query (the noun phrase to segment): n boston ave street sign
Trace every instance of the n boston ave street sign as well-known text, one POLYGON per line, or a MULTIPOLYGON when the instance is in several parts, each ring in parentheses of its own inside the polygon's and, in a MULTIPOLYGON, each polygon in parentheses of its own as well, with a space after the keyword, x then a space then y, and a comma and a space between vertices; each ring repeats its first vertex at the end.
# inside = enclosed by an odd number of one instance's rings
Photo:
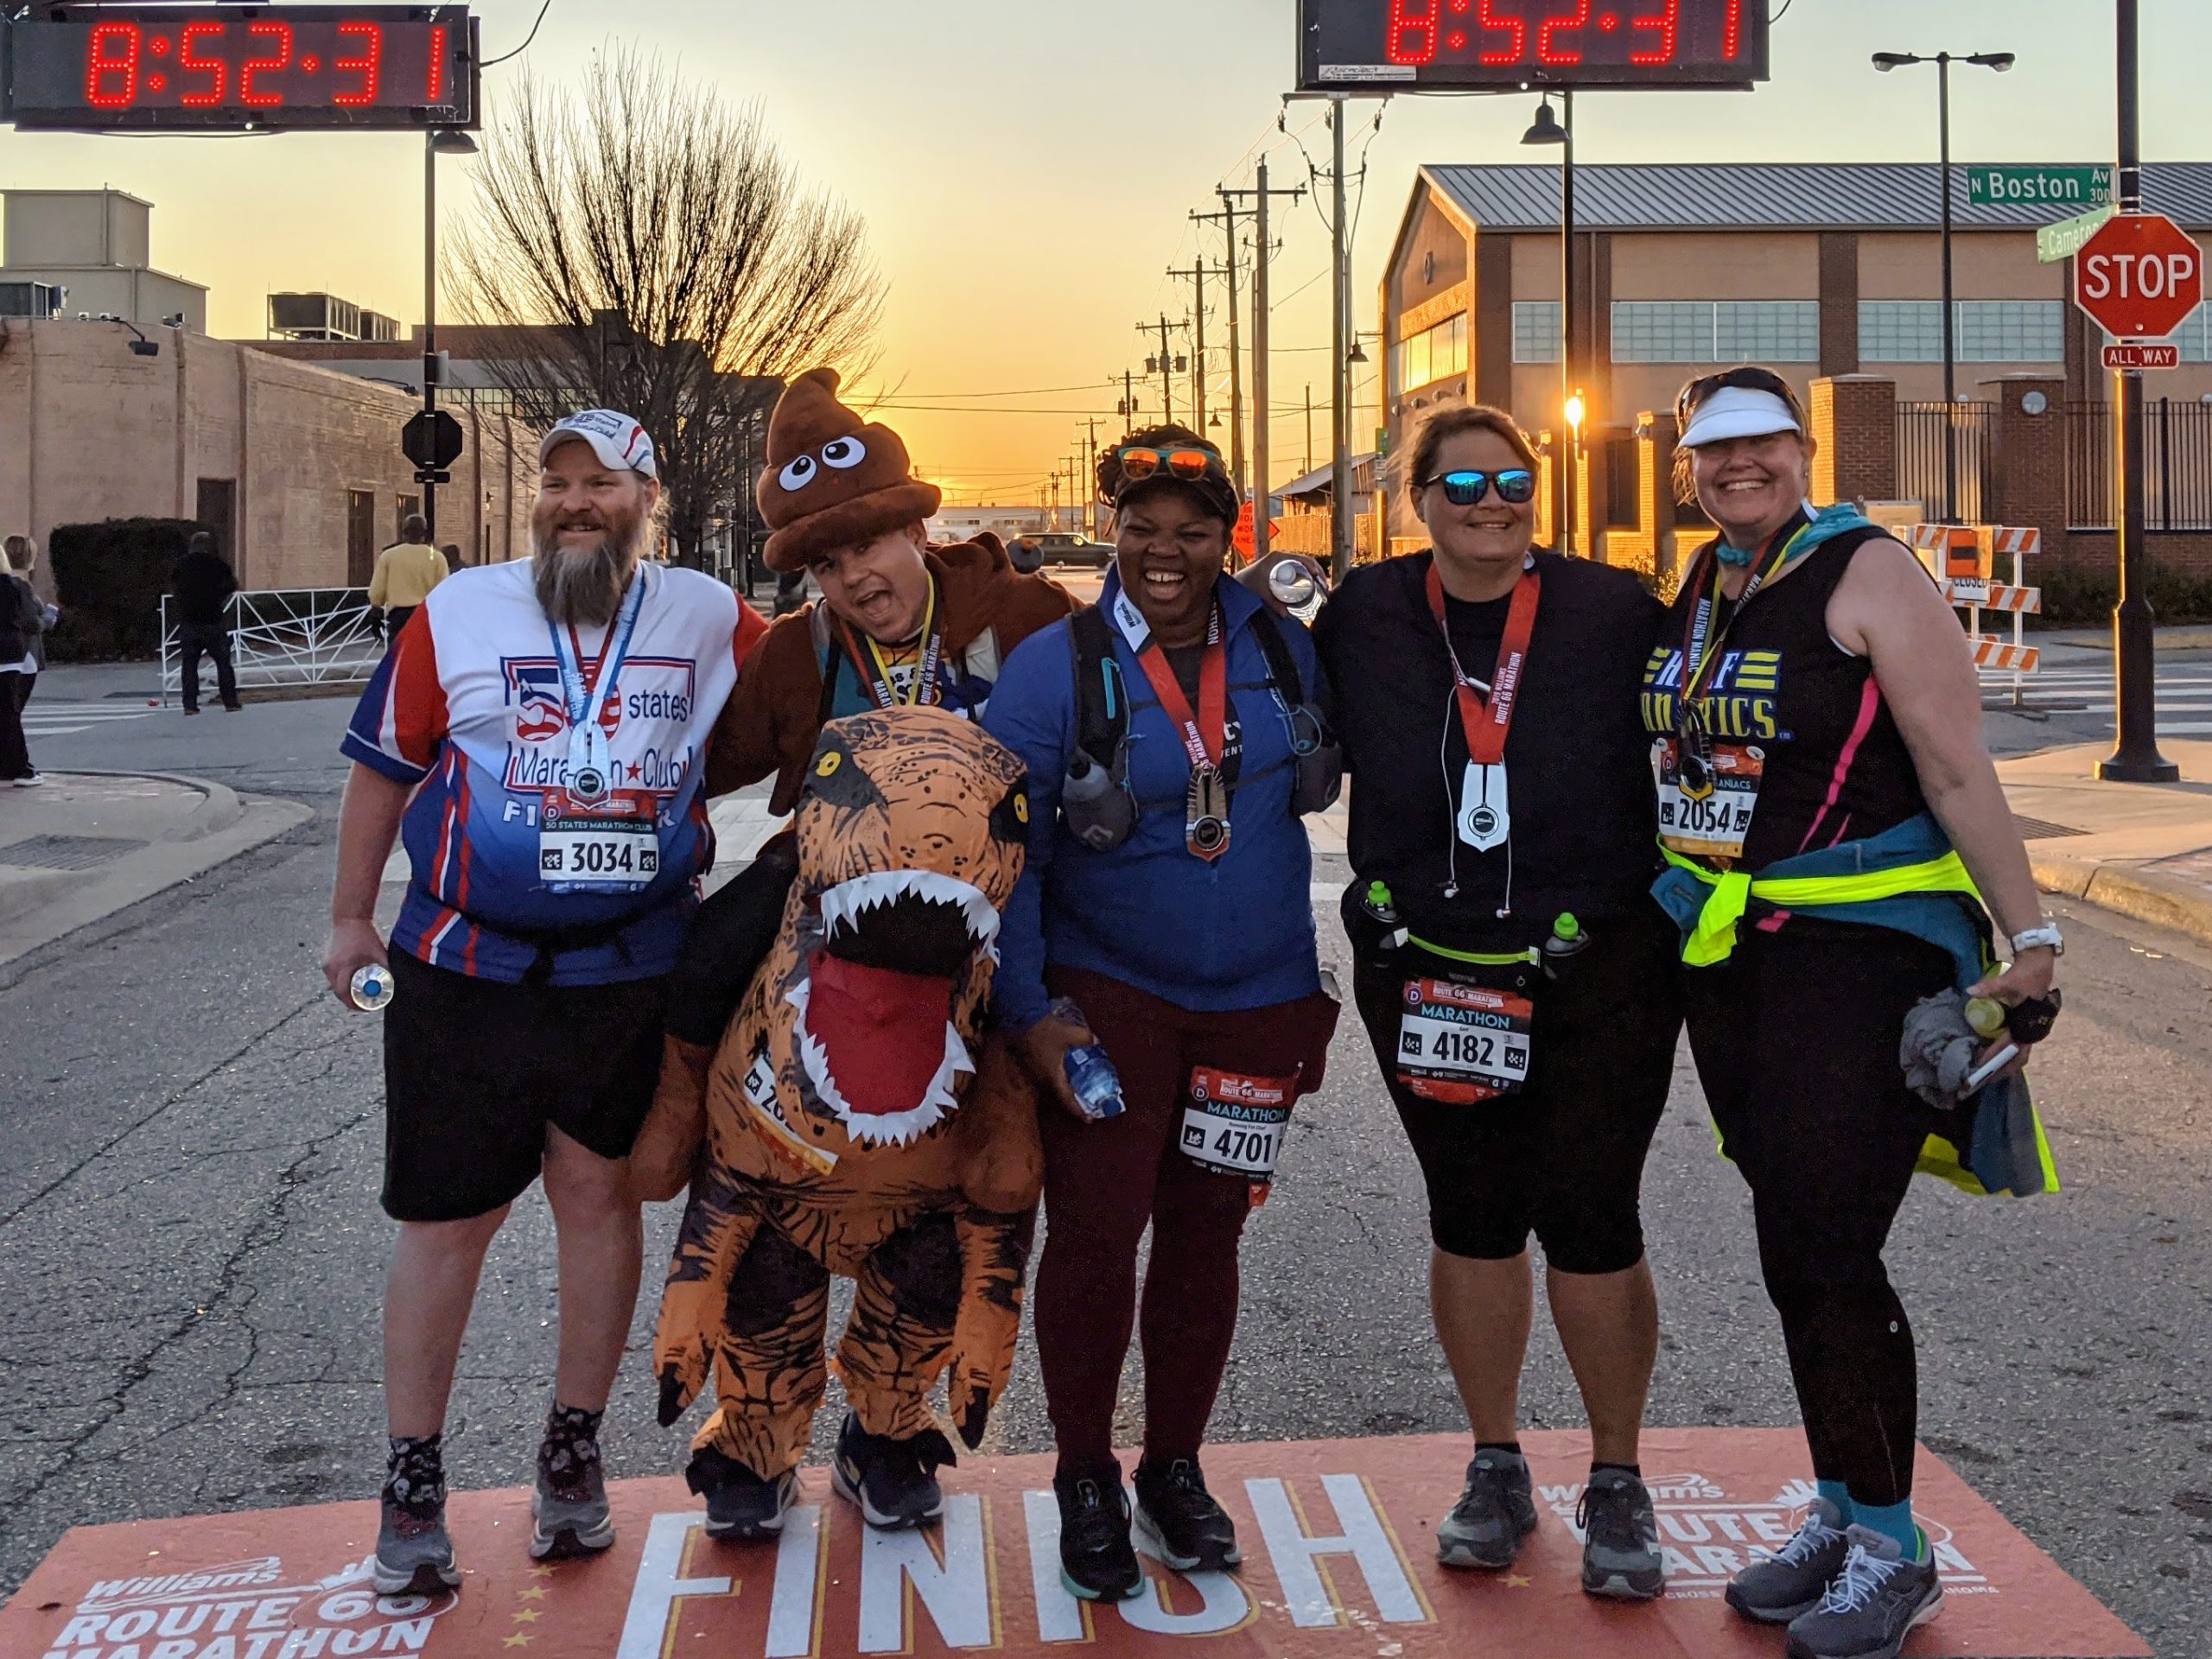
POLYGON ((2113 200, 2113 168, 2100 167, 1976 166, 1967 169, 1969 201, 1978 205, 2054 205, 2085 207, 2113 200))
POLYGON ((2158 214, 2125 214, 2115 217, 2083 246, 2076 260, 2074 297, 2077 305, 2115 340, 2159 340, 2170 334, 2203 302, 2203 256, 2195 241, 2168 219, 2158 214))

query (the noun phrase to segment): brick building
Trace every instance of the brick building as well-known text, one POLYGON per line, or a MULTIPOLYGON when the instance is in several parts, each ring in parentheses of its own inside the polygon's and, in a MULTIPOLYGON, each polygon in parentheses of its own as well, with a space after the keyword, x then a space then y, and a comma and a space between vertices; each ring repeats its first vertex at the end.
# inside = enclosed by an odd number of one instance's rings
MULTIPOLYGON (((1664 564, 1651 495, 1663 495, 1674 398, 1685 380, 1720 365, 1753 360, 1777 369, 1824 408, 1840 435, 1823 461, 1834 495, 1917 499, 1939 514, 1946 424, 1960 434, 1961 518, 2040 523, 2088 548, 2110 520, 2109 381, 2097 362, 2101 334, 2070 305, 2071 262, 2038 263, 2034 232, 2069 210, 2046 205, 1970 203, 1965 165, 1955 168, 1955 377, 1963 407, 1948 416, 1942 405, 1940 169, 1932 164, 1726 164, 1579 165, 1576 176, 1574 378, 1587 404, 1577 521, 1625 562, 1664 564)), ((1388 355, 1382 405, 1389 453, 1398 455, 1427 410, 1465 400, 1497 404, 1545 435, 1561 424, 1560 168, 1549 163, 1421 168, 1382 274, 1380 306, 1388 355)), ((2212 306, 2178 331, 2182 367, 2147 377, 2152 407, 2153 525, 2171 533, 2212 531, 2212 306)), ((2204 240, 2212 228, 2212 162, 2158 162, 2145 171, 2146 202, 2204 240)))
MULTIPOLYGON (((126 330, 113 323, 11 319, 0 323, 0 527, 47 542, 54 525, 139 515, 201 518, 217 527, 246 588, 341 588, 365 582, 377 550, 397 538, 399 520, 419 505, 419 487, 397 445, 401 426, 420 404, 402 391, 181 329, 157 329, 158 356, 132 354, 126 330)), ((469 447, 441 497, 440 540, 458 543, 472 564, 525 556, 537 475, 536 439, 495 412, 461 411, 469 447)))

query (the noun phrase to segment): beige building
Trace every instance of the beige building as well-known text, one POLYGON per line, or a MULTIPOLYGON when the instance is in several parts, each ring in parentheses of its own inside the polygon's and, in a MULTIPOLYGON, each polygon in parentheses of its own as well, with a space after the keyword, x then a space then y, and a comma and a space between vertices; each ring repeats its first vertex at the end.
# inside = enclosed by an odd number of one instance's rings
MULTIPOLYGON (((113 323, 0 320, 0 529, 28 531, 44 546, 57 524, 137 516, 197 518, 216 527, 246 588, 341 588, 365 583, 377 551, 397 538, 399 520, 419 505, 421 488, 399 449, 400 428, 420 404, 403 391, 186 331, 160 330, 157 357, 132 354, 127 332, 113 323)), ((440 541, 458 543, 468 563, 527 556, 529 513, 537 478, 535 439, 495 411, 461 410, 468 448, 440 496, 440 541)))
POLYGON ((178 317, 183 328, 205 334, 208 290, 201 284, 150 268, 150 203, 118 190, 8 190, 3 196, 4 249, 0 250, 0 283, 37 283, 67 290, 60 315, 118 315, 151 336, 178 317))
MULTIPOLYGON (((1924 486, 1929 446, 1914 443, 1915 405, 1942 398, 1940 172, 1935 165, 1745 164, 1583 165, 1576 168, 1574 380, 1586 399, 1590 466, 1634 467, 1627 437, 1644 411, 1668 412, 1688 378, 1744 360, 1767 364, 1806 388, 1815 378, 1873 374, 1896 382, 1907 485, 1924 486)), ((1534 432, 1562 423, 1560 169, 1548 163, 1421 168, 1382 276, 1381 306, 1388 355, 1382 409, 1393 455, 1427 409, 1469 399, 1506 406, 1534 432)), ((2024 204, 1972 205, 1962 166, 1955 170, 1955 382, 1961 397, 1986 405, 1994 396, 1984 384, 2024 373, 2058 378, 2068 405, 2092 405, 2111 396, 2098 356, 2102 336, 2069 302, 2071 262, 2039 264, 2034 231, 2064 210, 2024 204)), ((2212 162, 2160 163, 2145 169, 2146 202, 2201 237, 2212 227, 2212 162)), ((2147 396, 2192 404, 2212 397, 2212 317, 2202 308, 2177 335, 2183 366, 2146 377, 2147 396)))

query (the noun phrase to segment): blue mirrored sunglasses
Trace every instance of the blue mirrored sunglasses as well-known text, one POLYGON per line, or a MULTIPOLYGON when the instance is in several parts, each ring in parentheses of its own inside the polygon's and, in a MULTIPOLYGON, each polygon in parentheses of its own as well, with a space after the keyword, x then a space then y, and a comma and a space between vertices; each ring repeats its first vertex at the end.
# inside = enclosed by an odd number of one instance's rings
POLYGON ((1449 503, 1461 507, 1482 503, 1494 483, 1501 500, 1510 505, 1524 505, 1533 499, 1535 487, 1535 474, 1525 468, 1516 468, 1491 474, 1480 471, 1458 471, 1440 474, 1424 481, 1423 488, 1440 485, 1449 503))

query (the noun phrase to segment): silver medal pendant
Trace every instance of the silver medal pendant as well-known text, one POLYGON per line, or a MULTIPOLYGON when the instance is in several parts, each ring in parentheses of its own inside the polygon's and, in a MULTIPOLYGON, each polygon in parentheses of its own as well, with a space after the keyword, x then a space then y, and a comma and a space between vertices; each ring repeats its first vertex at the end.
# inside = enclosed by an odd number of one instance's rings
POLYGON ((1228 794, 1220 772, 1210 766, 1194 770, 1186 795, 1186 847, 1194 855, 1211 861, 1225 851, 1230 836, 1228 794))
POLYGON ((611 787, 611 766, 607 740, 603 732, 595 725, 578 728, 571 743, 568 790, 574 798, 590 804, 604 798, 611 787))
POLYGON ((1470 762, 1465 770, 1456 828, 1460 840, 1476 850, 1488 851, 1502 844, 1510 837, 1510 823, 1506 768, 1503 765, 1488 766, 1470 762))

